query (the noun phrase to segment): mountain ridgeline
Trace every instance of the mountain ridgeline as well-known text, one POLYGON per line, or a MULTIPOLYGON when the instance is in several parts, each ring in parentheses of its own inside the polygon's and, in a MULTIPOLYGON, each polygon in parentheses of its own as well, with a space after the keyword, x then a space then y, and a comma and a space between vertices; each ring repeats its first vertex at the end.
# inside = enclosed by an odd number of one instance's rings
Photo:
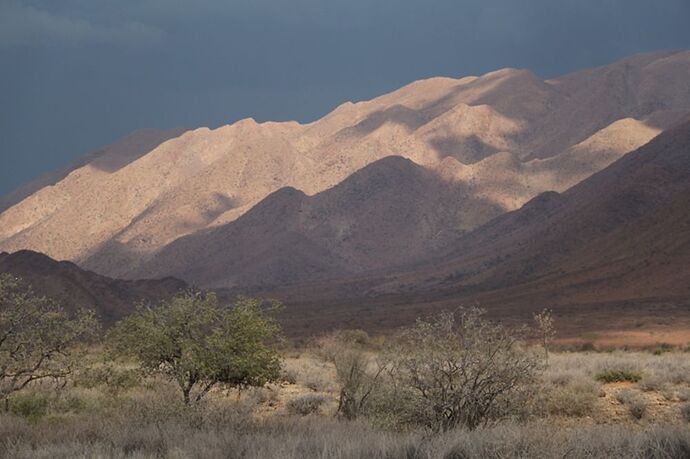
MULTIPOLYGON (((427 79, 366 102, 345 103, 315 123, 258 123, 249 119, 211 130, 142 131, 85 158, 72 167, 29 184, 2 200, 0 219, 0 251, 32 250, 59 260, 69 260, 95 276, 117 282, 119 291, 137 285, 135 279, 169 278, 160 285, 144 284, 157 295, 187 283, 234 292, 270 292, 295 304, 347 307, 352 302, 387 315, 391 304, 413 308, 469 301, 510 306, 522 311, 529 304, 634 304, 652 299, 682 303, 690 298, 688 266, 690 259, 690 82, 690 51, 643 54, 609 65, 544 81, 525 70, 505 69, 477 77, 427 79)), ((9 255, 3 255, 3 269, 8 269, 9 255)))

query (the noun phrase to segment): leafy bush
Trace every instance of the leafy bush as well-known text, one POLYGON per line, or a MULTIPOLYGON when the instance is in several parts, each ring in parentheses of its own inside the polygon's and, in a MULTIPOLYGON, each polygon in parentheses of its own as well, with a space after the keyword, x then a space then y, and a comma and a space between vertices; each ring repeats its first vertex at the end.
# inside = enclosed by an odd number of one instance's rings
POLYGON ((326 400, 325 396, 318 394, 307 394, 291 400, 287 403, 287 409, 290 414, 305 416, 317 412, 321 406, 326 400))
MULTIPOLYGON (((153 308, 143 307, 116 325, 109 335, 109 345, 116 354, 136 358, 144 370, 162 375, 179 385, 185 405, 200 401, 214 386, 221 385, 239 388, 253 386, 261 386, 280 377, 280 358, 273 345, 280 327, 262 306, 261 300, 240 297, 232 307, 220 305, 214 293, 205 293, 189 290, 153 308)), ((271 312, 280 305, 272 304, 271 312)))
POLYGON ((642 378, 641 374, 632 370, 620 369, 609 369, 596 374, 595 378, 596 380, 604 383, 625 382, 638 382, 642 378))

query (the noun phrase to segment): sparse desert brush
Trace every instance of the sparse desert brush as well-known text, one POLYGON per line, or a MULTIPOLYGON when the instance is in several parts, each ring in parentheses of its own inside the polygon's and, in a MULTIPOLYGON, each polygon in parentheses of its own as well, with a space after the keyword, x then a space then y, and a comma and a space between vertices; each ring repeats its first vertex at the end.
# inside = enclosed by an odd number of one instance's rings
POLYGON ((579 378, 566 384, 548 385, 543 386, 542 398, 545 411, 550 415, 580 417, 591 415, 599 397, 600 388, 599 384, 584 378, 579 378))
POLYGON ((690 401, 690 388, 684 387, 677 390, 676 393, 677 398, 681 401, 684 402, 690 401))
POLYGON ((660 391, 664 388, 666 383, 661 376, 654 374, 645 374, 639 382, 639 386, 642 390, 647 392, 656 391, 660 391))
POLYGON ((520 394, 535 385, 544 366, 545 356, 543 350, 537 352, 524 346, 516 332, 486 319, 482 309, 472 308, 456 313, 441 313, 427 320, 418 319, 416 325, 403 331, 392 344, 381 368, 390 380, 403 402, 402 422, 414 426, 420 426, 435 432, 452 430, 461 426, 471 430, 514 412, 516 403, 523 404, 520 394))
MULTIPOLYGON (((680 363, 675 352, 653 357, 652 353, 616 354, 563 354, 551 352, 548 370, 535 383, 532 393, 523 392, 511 394, 512 405, 528 406, 532 396, 550 405, 533 411, 519 423, 513 421, 516 410, 504 411, 504 417, 474 431, 452 429, 435 435, 410 423, 400 430, 399 420, 421 406, 407 405, 416 401, 386 384, 374 391, 359 421, 336 420, 322 408, 332 400, 327 394, 306 394, 286 404, 286 415, 254 414, 258 403, 269 404, 271 399, 289 400, 294 387, 275 387, 243 390, 239 401, 235 392, 213 391, 198 404, 186 406, 178 395, 176 385, 158 376, 116 393, 101 384, 90 388, 69 386, 56 394, 52 390, 36 388, 49 402, 34 415, 32 402, 14 413, 0 414, 0 457, 228 457, 228 451, 239 451, 238 456, 250 458, 365 457, 574 457, 607 458, 683 457, 690 447, 690 422, 675 426, 646 427, 645 423, 623 427, 600 425, 591 426, 569 419, 569 429, 561 429, 539 416, 599 417, 597 394, 601 385, 592 378, 601 367, 616 364, 628 367, 635 358, 645 373, 666 375, 665 365, 680 363)), ((645 418, 647 406, 644 393, 629 389, 615 394, 632 418, 645 418)), ((335 377, 332 365, 302 354, 298 359, 288 359, 297 379, 302 379, 301 371, 325 368, 332 381, 335 377)), ((674 403, 669 409, 675 422, 690 415, 690 409, 674 403)), ((673 387, 679 392, 687 387, 673 387)))
POLYGON ((631 370, 623 369, 609 369, 601 372, 595 375, 595 380, 606 383, 623 382, 638 382, 643 376, 639 373, 631 370))
POLYGON ((690 403, 685 403, 680 406, 680 411, 682 418, 686 421, 690 422, 690 403))
POLYGON ((287 410, 289 414, 304 416, 318 412, 320 408, 327 400, 325 396, 321 394, 305 394, 307 395, 300 396, 291 400, 287 403, 287 410))
POLYGON ((16 394, 10 398, 8 405, 10 412, 18 416, 20 416, 32 421, 35 421, 43 417, 48 413, 49 405, 49 399, 46 393, 38 391, 25 391, 16 394))
POLYGON ((658 356, 668 352, 670 352, 676 348, 672 345, 668 343, 659 343, 658 345, 654 346, 651 350, 652 354, 658 356))
POLYGON ((257 405, 265 404, 269 406, 276 406, 280 398, 279 395, 279 391, 277 387, 272 387, 268 384, 266 387, 256 388, 251 391, 251 396, 255 401, 257 405))
POLYGON ((646 412, 648 402, 641 393, 628 389, 622 389, 616 393, 616 399, 627 407, 631 416, 638 420, 642 418, 646 412))
POLYGON ((332 364, 305 354, 296 359, 285 359, 282 364, 283 368, 283 374, 286 381, 306 387, 314 391, 321 391, 323 392, 335 389, 335 370, 332 364))
POLYGON ((75 386, 79 386, 87 388, 92 388, 100 386, 104 386, 109 390, 117 392, 133 388, 140 384, 142 379, 142 373, 138 368, 129 366, 121 365, 114 362, 106 362, 108 363, 87 366, 81 369, 75 375, 73 382, 75 386))
POLYGON ((285 382, 289 384, 296 384, 298 376, 296 372, 292 369, 289 369, 283 368, 281 374, 280 379, 284 382, 285 382))

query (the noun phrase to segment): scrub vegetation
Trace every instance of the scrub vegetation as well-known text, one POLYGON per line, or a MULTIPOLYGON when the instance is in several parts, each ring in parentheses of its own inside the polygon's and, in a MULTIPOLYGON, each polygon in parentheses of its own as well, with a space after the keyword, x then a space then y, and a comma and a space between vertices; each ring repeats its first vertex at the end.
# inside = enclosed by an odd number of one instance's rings
POLYGON ((689 457, 690 453, 690 352, 669 346, 664 352, 608 350, 574 351, 559 350, 551 341, 557 324, 546 310, 535 318, 535 323, 522 328, 507 327, 488 320, 480 308, 461 309, 419 319, 415 324, 382 337, 355 330, 342 330, 319 336, 297 349, 281 336, 275 316, 279 304, 245 297, 225 306, 212 294, 190 290, 158 305, 145 306, 106 332, 100 332, 96 320, 87 313, 68 314, 48 300, 36 297, 20 280, 5 276, 0 279, 2 392, 6 402, 0 413, 0 456, 17 458, 50 457, 149 457, 348 458, 352 457, 415 458, 689 457), (21 385, 12 377, 21 373, 21 385))

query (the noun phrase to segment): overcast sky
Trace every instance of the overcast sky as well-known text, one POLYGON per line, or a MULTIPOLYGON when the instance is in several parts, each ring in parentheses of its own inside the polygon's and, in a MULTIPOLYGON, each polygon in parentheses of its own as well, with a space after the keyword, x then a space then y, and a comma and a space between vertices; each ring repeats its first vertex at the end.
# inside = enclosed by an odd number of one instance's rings
POLYGON ((690 0, 42 0, 0 0, 0 194, 42 173, 65 164, 140 127, 214 127, 251 116, 258 120, 315 120, 344 101, 370 98, 420 78, 439 75, 459 77, 505 67, 527 68, 546 78, 577 69, 599 65, 642 51, 690 48, 690 0))

